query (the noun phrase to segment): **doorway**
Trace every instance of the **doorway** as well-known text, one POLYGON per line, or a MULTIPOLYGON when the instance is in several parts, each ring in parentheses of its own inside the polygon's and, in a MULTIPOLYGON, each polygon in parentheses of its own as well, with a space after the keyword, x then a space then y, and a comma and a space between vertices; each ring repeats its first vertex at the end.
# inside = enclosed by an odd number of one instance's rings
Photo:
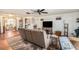
POLYGON ((15 31, 16 29, 16 19, 11 19, 13 18, 6 20, 5 25, 5 31, 15 31))

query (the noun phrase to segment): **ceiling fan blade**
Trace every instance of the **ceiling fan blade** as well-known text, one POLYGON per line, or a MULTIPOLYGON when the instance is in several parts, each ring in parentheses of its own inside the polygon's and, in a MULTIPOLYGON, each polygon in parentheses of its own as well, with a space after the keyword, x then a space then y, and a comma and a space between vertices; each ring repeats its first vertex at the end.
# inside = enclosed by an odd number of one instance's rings
POLYGON ((47 14, 49 13, 47 12, 41 12, 47 14))
POLYGON ((46 9, 41 9, 40 12, 44 11, 46 9))
POLYGON ((31 14, 28 12, 26 12, 26 14, 31 14))

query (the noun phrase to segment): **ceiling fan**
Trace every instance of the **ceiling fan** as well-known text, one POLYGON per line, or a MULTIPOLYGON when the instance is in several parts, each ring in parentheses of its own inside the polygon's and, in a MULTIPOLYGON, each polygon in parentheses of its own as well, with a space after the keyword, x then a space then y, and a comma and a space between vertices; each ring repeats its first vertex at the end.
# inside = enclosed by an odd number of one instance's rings
POLYGON ((38 9, 36 10, 31 10, 35 12, 37 12, 40 16, 43 12, 43 14, 48 14, 48 12, 45 12, 45 9, 38 9))
POLYGON ((45 9, 38 9, 36 10, 30 10, 33 12, 30 12, 26 11, 28 12, 25 11, 26 14, 31 14, 38 13, 40 16, 43 12, 43 14, 48 14, 48 12, 45 12, 45 9))

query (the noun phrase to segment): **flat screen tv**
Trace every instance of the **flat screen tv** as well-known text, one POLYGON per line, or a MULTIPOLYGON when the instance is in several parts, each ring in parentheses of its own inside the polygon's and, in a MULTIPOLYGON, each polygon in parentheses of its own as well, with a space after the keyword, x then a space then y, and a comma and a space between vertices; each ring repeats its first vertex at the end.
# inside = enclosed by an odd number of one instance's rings
POLYGON ((52 27, 52 21, 43 21, 43 27, 50 28, 52 27))

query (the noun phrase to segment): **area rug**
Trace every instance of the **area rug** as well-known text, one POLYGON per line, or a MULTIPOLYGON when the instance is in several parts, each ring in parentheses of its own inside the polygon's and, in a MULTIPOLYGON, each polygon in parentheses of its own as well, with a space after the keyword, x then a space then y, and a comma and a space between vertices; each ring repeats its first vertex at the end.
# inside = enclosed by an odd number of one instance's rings
POLYGON ((18 50, 45 50, 39 47, 38 46, 26 41, 25 43, 24 41, 21 37, 21 35, 20 37, 19 35, 14 37, 8 38, 8 41, 9 45, 13 48, 11 49, 18 50))

